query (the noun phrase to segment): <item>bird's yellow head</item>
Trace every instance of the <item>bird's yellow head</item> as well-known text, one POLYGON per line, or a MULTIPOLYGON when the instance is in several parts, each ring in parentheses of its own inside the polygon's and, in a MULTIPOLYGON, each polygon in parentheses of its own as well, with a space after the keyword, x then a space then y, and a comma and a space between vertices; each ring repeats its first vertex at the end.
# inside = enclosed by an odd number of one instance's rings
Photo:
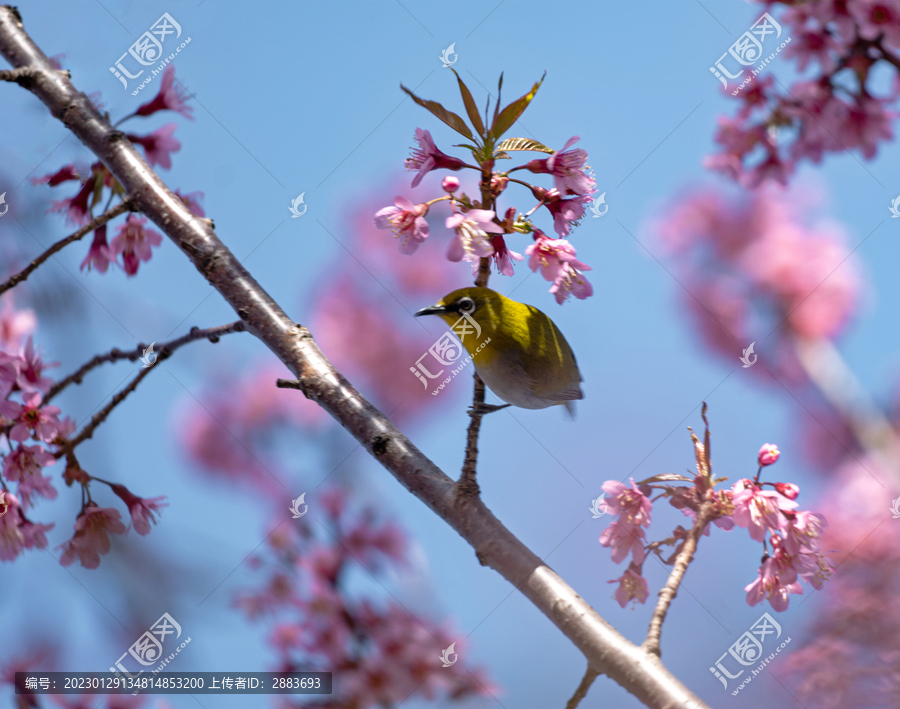
POLYGON ((464 315, 468 315, 490 330, 495 328, 500 319, 501 303, 503 296, 490 289, 482 287, 468 287, 451 292, 435 304, 417 311, 414 316, 431 315, 438 315, 451 327, 464 315))

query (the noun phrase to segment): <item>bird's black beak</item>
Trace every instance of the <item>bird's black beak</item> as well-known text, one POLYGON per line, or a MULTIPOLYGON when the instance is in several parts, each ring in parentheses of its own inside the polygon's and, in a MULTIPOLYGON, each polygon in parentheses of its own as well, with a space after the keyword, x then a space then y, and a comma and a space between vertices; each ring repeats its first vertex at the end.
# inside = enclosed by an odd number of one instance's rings
POLYGON ((436 304, 421 309, 414 314, 415 317, 426 315, 431 315, 440 314, 448 312, 448 308, 445 306, 440 304, 436 304))

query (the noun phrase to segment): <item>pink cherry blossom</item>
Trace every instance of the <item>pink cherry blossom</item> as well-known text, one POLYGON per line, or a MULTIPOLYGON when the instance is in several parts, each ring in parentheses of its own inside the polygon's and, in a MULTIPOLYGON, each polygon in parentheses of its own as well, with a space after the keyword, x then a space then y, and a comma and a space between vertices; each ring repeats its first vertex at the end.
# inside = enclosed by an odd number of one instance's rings
POLYGON ((526 255, 531 257, 528 264, 532 271, 537 271, 540 267, 541 275, 548 281, 555 282, 560 276, 566 263, 571 263, 576 268, 584 270, 591 270, 590 267, 576 259, 576 248, 566 239, 552 239, 548 237, 539 229, 535 229, 534 236, 534 243, 528 246, 525 251, 526 255))
POLYGON ((79 179, 79 175, 73 162, 63 167, 55 173, 33 178, 31 180, 32 185, 46 184, 51 187, 55 187, 64 182, 79 179))
POLYGON ((16 356, 12 356, 0 351, 0 400, 5 399, 16 385, 16 381, 18 376, 18 368, 21 362, 21 358, 16 356))
POLYGON ((620 517, 620 522, 625 525, 649 527, 651 520, 652 503, 646 495, 639 490, 632 477, 630 479, 630 487, 618 481, 608 481, 603 484, 602 488, 607 497, 605 503, 608 511, 620 517))
POLYGON ((56 499, 58 492, 52 483, 52 479, 37 472, 24 477, 17 486, 17 496, 21 499, 23 511, 24 510, 34 506, 32 497, 36 495, 51 500, 56 499))
POLYGON ((22 481, 34 474, 39 474, 42 468, 56 463, 56 458, 42 446, 19 444, 3 459, 3 476, 9 481, 22 481))
POLYGON ((107 270, 110 262, 107 238, 107 224, 104 224, 94 231, 94 235, 92 243, 87 255, 80 265, 80 270, 95 268, 99 272, 104 274, 107 270))
POLYGON ((170 169, 172 165, 170 154, 181 150, 181 143, 172 136, 177 127, 177 123, 169 123, 147 135, 143 136, 128 133, 126 137, 134 143, 140 144, 144 148, 145 157, 150 166, 158 164, 165 169, 170 169))
POLYGON ((744 589, 747 593, 746 602, 751 606, 755 606, 764 599, 768 599, 773 609, 780 612, 788 609, 789 599, 789 594, 803 594, 802 586, 797 580, 797 572, 788 561, 776 553, 776 557, 767 557, 760 566, 758 578, 744 589))
POLYGON ((175 84, 175 69, 173 65, 169 65, 164 71, 159 92, 153 100, 140 106, 134 115, 146 117, 162 110, 172 110, 178 112, 188 119, 193 120, 192 112, 194 110, 192 106, 187 105, 188 96, 181 86, 175 84))
POLYGON ((779 531, 783 525, 784 517, 782 511, 790 511, 797 507, 797 503, 788 499, 774 491, 764 491, 757 485, 748 480, 744 479, 738 481, 733 488, 734 493, 733 498, 734 509, 733 518, 737 526, 748 529, 751 537, 756 541, 764 541, 767 531, 779 531))
POLYGON ((443 190, 451 194, 455 192, 460 189, 460 184, 459 179, 454 176, 446 176, 442 181, 441 185, 443 190))
MULTIPOLYGON (((74 197, 61 200, 53 201, 51 205, 50 212, 65 212, 67 221, 73 225, 82 226, 90 220, 90 214, 88 204, 89 198, 93 194, 95 185, 94 172, 91 172, 90 176, 82 185, 80 190, 74 197)), ((100 164, 96 164, 91 168, 93 169, 100 164)))
POLYGON ((645 558, 646 535, 642 527, 630 524, 626 521, 617 520, 603 531, 599 539, 601 546, 611 548, 611 556, 614 563, 620 563, 632 552, 634 562, 640 564, 645 558))
POLYGON ((31 392, 23 395, 24 406, 12 401, 0 401, 0 416, 12 421, 14 425, 9 434, 10 439, 16 441, 25 441, 33 434, 36 439, 50 443, 59 433, 60 422, 56 416, 61 412, 58 407, 51 405, 41 406, 42 398, 40 392, 31 392))
POLYGON ((787 553, 793 555, 816 552, 821 548, 820 538, 827 526, 825 519, 820 516, 808 511, 800 511, 795 514, 786 514, 782 527, 782 533, 784 538, 783 545, 787 553))
POLYGON ((503 233, 503 228, 493 222, 495 214, 493 210, 472 209, 465 213, 455 213, 446 219, 446 228, 456 230, 456 237, 452 240, 446 257, 451 261, 457 262, 461 260, 472 261, 479 257, 486 257, 494 254, 494 249, 488 236, 489 233, 503 233))
POLYGON ((131 515, 134 528, 137 533, 144 536, 150 533, 150 522, 157 523, 153 513, 160 513, 160 508, 168 505, 161 502, 166 496, 151 498, 142 498, 132 493, 123 485, 116 484, 111 486, 113 492, 123 500, 128 508, 131 515))
POLYGON ((27 309, 17 310, 14 305, 14 296, 12 290, 0 297, 0 341, 0 348, 9 352, 18 352, 22 341, 33 332, 37 324, 37 320, 33 310, 27 309))
MULTIPOLYGON (((492 237, 491 242, 494 252, 491 257, 497 267, 499 273, 506 276, 514 276, 514 267, 512 261, 523 261, 525 257, 518 253, 508 249, 504 235, 499 234, 492 237)), ((477 275, 478 262, 473 262, 473 275, 477 275)))
POLYGON ((634 600, 640 603, 645 603, 649 594, 649 589, 647 580, 637 571, 631 565, 620 578, 607 582, 620 584, 615 593, 615 598, 622 608, 625 608, 628 602, 634 600))
POLYGON ((29 336, 24 353, 18 367, 17 383, 20 389, 27 392, 34 391, 39 391, 46 394, 53 384, 53 378, 42 376, 43 368, 59 366, 59 363, 44 364, 41 357, 34 348, 32 337, 29 336))
POLYGON ((382 229, 390 229, 396 238, 400 239, 399 246, 400 252, 408 255, 414 253, 418 247, 429 235, 429 226, 424 217, 428 211, 428 204, 414 205, 408 198, 398 195, 395 199, 395 206, 386 207, 378 211, 375 215, 374 221, 377 228, 382 229))
POLYGON ((89 503, 79 515, 74 526, 75 534, 69 541, 59 547, 64 549, 59 562, 64 566, 70 566, 77 556, 83 568, 93 569, 98 568, 101 556, 109 552, 110 548, 109 534, 124 534, 126 530, 118 510, 111 508, 101 508, 92 503, 89 503))
POLYGON ((766 443, 761 446, 758 453, 758 462, 760 466, 767 466, 777 462, 780 456, 780 452, 775 444, 766 443))
POLYGON ((6 513, 0 519, 0 561, 10 561, 16 558, 24 549, 39 548, 45 548, 47 544, 45 533, 55 525, 36 524, 29 521, 24 514, 18 498, 8 492, 0 492, 0 506, 6 506, 6 513))
POLYGON ((121 253, 123 260, 122 266, 128 276, 134 276, 137 272, 141 261, 149 261, 152 256, 151 246, 161 246, 162 236, 154 230, 143 228, 148 219, 129 214, 124 225, 119 226, 117 235, 112 242, 106 253, 110 260, 117 263, 117 258, 121 253))
POLYGON ((561 199, 559 191, 555 188, 544 192, 544 205, 553 216, 554 220, 554 229, 561 238, 567 236, 573 228, 578 226, 585 213, 585 205, 593 201, 588 195, 574 197, 569 199, 561 199))
POLYGON ((464 165, 462 160, 445 154, 436 147, 429 131, 417 128, 415 134, 419 147, 413 150, 411 157, 404 162, 407 170, 418 172, 411 185, 414 189, 420 183, 425 174, 436 169, 446 169, 454 171, 461 169, 464 165))
POLYGON ((796 499, 799 494, 799 488, 797 485, 790 483, 775 483, 775 488, 777 492, 789 499, 792 500, 796 499))
POLYGON ((556 189, 563 195, 587 195, 595 191, 596 185, 594 180, 587 171, 587 164, 588 155, 586 151, 579 149, 568 151, 568 148, 580 139, 578 136, 573 136, 564 146, 561 151, 555 152, 546 160, 546 170, 553 176, 556 189))
POLYGON ((548 291, 555 296, 557 304, 561 304, 571 295, 575 295, 575 297, 582 300, 593 295, 593 289, 590 283, 586 279, 581 271, 573 267, 571 263, 565 263, 560 274, 548 291))

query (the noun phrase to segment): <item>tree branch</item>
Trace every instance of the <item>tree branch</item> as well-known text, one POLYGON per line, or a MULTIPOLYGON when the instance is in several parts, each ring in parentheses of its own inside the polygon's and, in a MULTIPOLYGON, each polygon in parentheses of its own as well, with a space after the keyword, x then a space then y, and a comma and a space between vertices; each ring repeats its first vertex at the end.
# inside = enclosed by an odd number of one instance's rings
MULTIPOLYGON (((54 384, 43 400, 43 404, 47 403, 69 385, 73 383, 80 384, 84 375, 101 364, 127 359, 133 362, 140 358, 147 346, 141 342, 134 350, 124 352, 114 347, 110 352, 97 355, 67 377, 54 384)), ((237 321, 232 323, 204 329, 193 327, 189 333, 179 338, 162 344, 159 349, 159 356, 166 352, 166 357, 180 347, 190 342, 202 339, 208 339, 215 344, 220 337, 233 332, 240 332, 244 330, 243 321, 237 321)))
POLYGON ((892 477, 893 486, 900 486, 900 438, 889 419, 866 391, 830 339, 822 338, 812 340, 795 336, 793 343, 797 356, 807 375, 829 403, 841 416, 863 450, 878 462, 879 466, 892 477))
POLYGON ((574 694, 567 703, 566 709, 576 709, 581 700, 585 697, 590 687, 598 675, 589 665, 586 672, 574 694))
POLYGON ((35 259, 24 269, 10 278, 0 285, 0 295, 28 278, 30 274, 51 256, 69 244, 81 239, 87 234, 123 213, 132 209, 130 202, 126 198, 116 206, 106 211, 72 234, 54 244, 35 259))
POLYGON ((673 569, 665 584, 659 592, 659 599, 653 613, 646 638, 642 646, 646 651, 657 656, 661 656, 660 640, 662 625, 670 605, 675 596, 689 564, 692 560, 700 537, 709 521, 710 514, 714 501, 706 499, 701 506, 696 516, 694 524, 687 536, 681 551, 675 560, 673 569))
POLYGON ((663 666, 659 659, 625 639, 551 569, 498 521, 478 497, 468 497, 463 511, 457 507, 454 483, 333 367, 303 325, 292 321, 217 237, 210 224, 194 216, 166 186, 121 132, 115 130, 84 94, 76 91, 67 77, 55 69, 23 29, 18 13, 9 7, 0 7, 0 52, 13 66, 38 68, 29 88, 104 164, 132 198, 136 206, 191 259, 197 269, 236 311, 249 331, 266 344, 295 375, 301 392, 324 408, 390 472, 474 547, 480 559, 513 584, 575 644, 594 668, 610 677, 647 706, 656 709, 697 709, 706 705, 663 666))

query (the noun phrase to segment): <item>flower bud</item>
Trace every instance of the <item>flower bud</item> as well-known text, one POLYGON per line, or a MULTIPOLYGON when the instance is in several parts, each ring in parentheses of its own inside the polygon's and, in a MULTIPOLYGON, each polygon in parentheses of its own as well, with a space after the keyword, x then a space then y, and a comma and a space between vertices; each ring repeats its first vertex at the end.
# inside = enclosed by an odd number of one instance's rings
POLYGON ((495 174, 491 177, 490 187, 492 196, 496 198, 498 196, 505 190, 508 184, 508 177, 495 174))
POLYGON ((760 466, 767 466, 776 462, 780 456, 780 452, 775 444, 766 443, 759 449, 758 458, 758 462, 760 466))
POLYGON ((460 183, 457 177, 452 176, 448 176, 443 179, 441 184, 442 188, 447 192, 451 194, 460 188, 460 183))
POLYGON ((525 167, 532 173, 541 174, 547 174, 551 172, 547 167, 547 159, 535 159, 528 162, 525 167))
POLYGON ((799 493, 799 488, 797 485, 790 483, 776 483, 775 488, 780 494, 789 499, 792 500, 796 499, 799 493))

